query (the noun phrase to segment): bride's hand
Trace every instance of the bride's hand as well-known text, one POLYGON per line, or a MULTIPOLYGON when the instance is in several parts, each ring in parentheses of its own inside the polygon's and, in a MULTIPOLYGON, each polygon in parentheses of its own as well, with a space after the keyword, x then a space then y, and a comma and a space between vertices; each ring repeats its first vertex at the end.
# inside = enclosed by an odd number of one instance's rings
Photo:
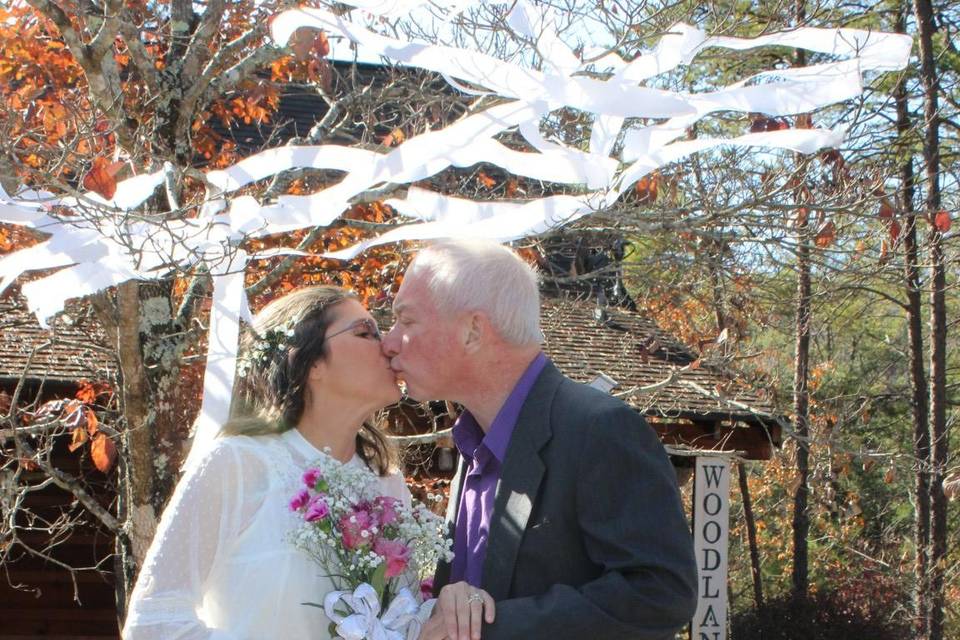
POLYGON ((495 618, 495 602, 488 593, 465 582, 459 582, 445 586, 441 589, 431 618, 424 626, 419 640, 480 640, 483 620, 491 624, 495 618))

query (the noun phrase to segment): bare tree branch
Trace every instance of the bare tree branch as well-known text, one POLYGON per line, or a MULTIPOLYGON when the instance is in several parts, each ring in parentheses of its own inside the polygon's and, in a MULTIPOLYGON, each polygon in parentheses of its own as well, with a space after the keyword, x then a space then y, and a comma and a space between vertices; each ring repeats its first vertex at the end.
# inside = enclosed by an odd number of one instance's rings
POLYGON ((181 80, 185 86, 191 86, 198 78, 201 67, 211 56, 209 43, 218 30, 225 10, 225 0, 210 0, 204 12, 201 23, 194 33, 187 48, 181 71, 181 80))

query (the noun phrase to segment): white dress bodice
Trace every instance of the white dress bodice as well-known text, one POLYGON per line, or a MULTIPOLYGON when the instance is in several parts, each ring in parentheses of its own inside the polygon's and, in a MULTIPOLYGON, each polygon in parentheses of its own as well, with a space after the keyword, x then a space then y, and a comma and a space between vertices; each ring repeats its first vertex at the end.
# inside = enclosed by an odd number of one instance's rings
MULTIPOLYGON (((324 596, 335 588, 321 568, 288 540, 288 534, 301 523, 287 504, 301 486, 303 471, 326 457, 293 428, 280 435, 221 437, 204 458, 185 473, 163 515, 132 594, 123 636, 127 640, 210 640, 329 639, 329 622, 322 609, 301 604, 305 602, 322 603, 324 596)), ((382 495, 395 497, 409 505, 410 495, 400 474, 377 478, 382 495)), ((357 455, 350 463, 367 468, 357 455)))

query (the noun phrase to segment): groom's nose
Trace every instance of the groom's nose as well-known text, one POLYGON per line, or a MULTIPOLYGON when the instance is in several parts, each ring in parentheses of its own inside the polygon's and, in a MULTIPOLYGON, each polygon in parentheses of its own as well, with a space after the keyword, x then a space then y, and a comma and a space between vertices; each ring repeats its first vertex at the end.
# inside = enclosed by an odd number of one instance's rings
POLYGON ((387 333, 382 336, 381 345, 382 352, 388 357, 391 358, 399 354, 400 335, 395 324, 387 333))

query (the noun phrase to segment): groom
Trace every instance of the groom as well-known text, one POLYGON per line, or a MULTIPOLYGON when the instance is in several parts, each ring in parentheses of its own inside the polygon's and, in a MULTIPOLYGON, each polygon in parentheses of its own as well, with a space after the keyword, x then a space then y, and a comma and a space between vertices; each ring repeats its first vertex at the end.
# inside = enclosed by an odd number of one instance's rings
POLYGON ((451 488, 448 515, 454 542, 454 560, 438 568, 435 586, 439 593, 436 609, 420 637, 426 640, 529 639, 562 640, 644 639, 669 640, 691 618, 696 604, 696 571, 690 533, 682 511, 675 474, 661 444, 641 416, 618 399, 564 377, 540 350, 539 299, 536 273, 508 248, 490 242, 450 241, 422 250, 410 266, 394 303, 395 325, 383 339, 383 349, 413 399, 447 399, 465 407, 452 432, 462 458, 451 488))

